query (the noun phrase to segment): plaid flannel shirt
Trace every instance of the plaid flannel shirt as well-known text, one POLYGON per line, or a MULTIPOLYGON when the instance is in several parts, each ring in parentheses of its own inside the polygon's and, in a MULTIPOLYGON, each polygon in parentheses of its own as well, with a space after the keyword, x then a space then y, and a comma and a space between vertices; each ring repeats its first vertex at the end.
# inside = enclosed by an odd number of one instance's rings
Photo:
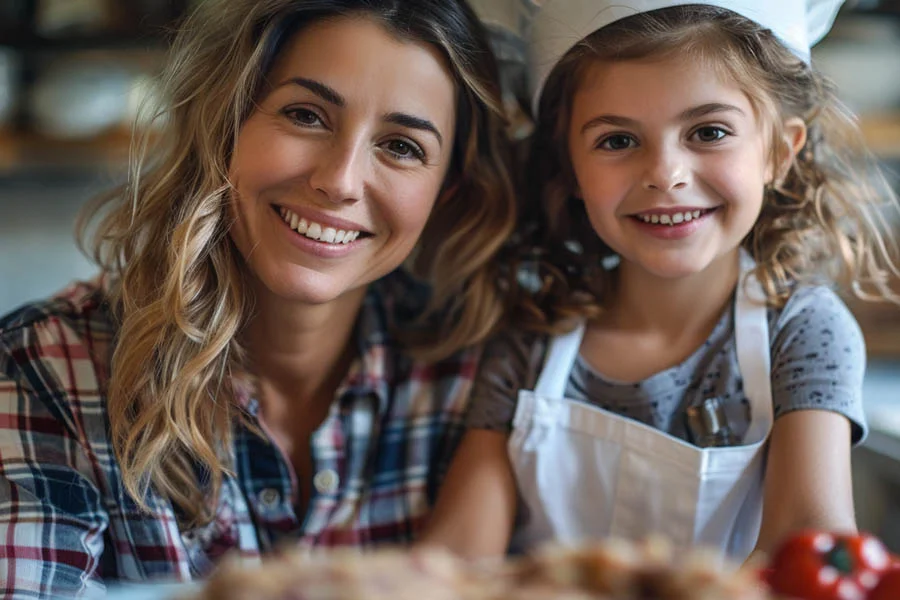
MULTIPOLYGON (((329 415, 311 439, 315 475, 307 514, 297 516, 293 503, 295 480, 291 464, 271 441, 236 423, 233 451, 235 477, 226 477, 213 523, 190 531, 181 527, 170 502, 151 491, 147 499, 152 513, 141 512, 125 491, 109 436, 108 417, 104 394, 115 330, 103 296, 95 284, 78 283, 51 300, 28 305, 0 320, 0 536, 0 589, 8 599, 102 594, 106 583, 114 581, 189 580, 204 576, 225 552, 253 562, 277 545, 370 547, 411 542, 427 514, 462 431, 464 414, 479 352, 469 349, 434 365, 417 362, 404 355, 387 334, 392 320, 408 308, 412 282, 400 272, 371 287, 355 330, 360 353, 337 393, 329 415)), ((258 405, 251 397, 243 402, 252 423, 258 405)))

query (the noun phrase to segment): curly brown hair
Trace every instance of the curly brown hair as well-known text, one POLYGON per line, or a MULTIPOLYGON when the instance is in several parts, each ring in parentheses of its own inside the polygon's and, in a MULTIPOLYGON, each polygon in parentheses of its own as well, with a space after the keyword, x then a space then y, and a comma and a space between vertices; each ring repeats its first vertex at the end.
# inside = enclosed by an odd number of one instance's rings
MULTIPOLYGON (((676 56, 698 62, 738 83, 771 131, 769 140, 782 139, 784 121, 797 116, 806 123, 808 139, 785 175, 767 189, 760 216, 743 244, 757 262, 756 272, 771 306, 782 307, 798 284, 832 282, 864 299, 898 299, 889 287, 890 275, 896 274, 895 243, 885 212, 897 209, 897 198, 879 168, 877 159, 868 151, 854 116, 837 99, 833 85, 779 42, 769 30, 729 10, 703 5, 685 5, 638 14, 615 22, 591 34, 569 51, 554 68, 543 88, 534 135, 529 150, 526 189, 533 194, 526 201, 509 276, 510 319, 517 326, 551 333, 566 329, 574 318, 597 316, 607 302, 613 275, 602 264, 613 254, 592 229, 582 203, 571 196, 576 184, 566 139, 574 93, 588 64, 596 60, 619 61, 676 56)), ((770 158, 774 166, 784 160, 785 147, 771 143, 770 158)))

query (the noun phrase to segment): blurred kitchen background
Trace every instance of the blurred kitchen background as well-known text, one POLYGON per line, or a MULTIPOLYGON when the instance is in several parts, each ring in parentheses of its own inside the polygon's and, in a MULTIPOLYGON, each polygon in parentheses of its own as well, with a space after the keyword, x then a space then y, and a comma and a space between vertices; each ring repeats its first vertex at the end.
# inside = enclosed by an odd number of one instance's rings
MULTIPOLYGON (((96 271, 74 246, 73 227, 76 213, 88 199, 123 179, 133 125, 143 102, 153 103, 153 80, 179 20, 201 0, 0 0, 0 315, 28 300, 47 295, 74 279, 91 277, 96 271)), ((894 185, 900 186, 900 0, 848 0, 828 37, 812 51, 815 65, 835 81, 845 102, 857 113, 871 147, 884 164, 894 185)), ((867 443, 854 454, 857 504, 860 526, 881 535, 896 552, 900 549, 900 307, 850 304, 865 332, 870 355, 865 399, 873 431, 867 443)), ((516 92, 521 93, 523 48, 519 33, 539 2, 535 0, 471 0, 490 27, 502 65, 510 110, 517 109, 516 92)), ((521 113, 513 121, 513 135, 524 135, 529 127, 521 113)))

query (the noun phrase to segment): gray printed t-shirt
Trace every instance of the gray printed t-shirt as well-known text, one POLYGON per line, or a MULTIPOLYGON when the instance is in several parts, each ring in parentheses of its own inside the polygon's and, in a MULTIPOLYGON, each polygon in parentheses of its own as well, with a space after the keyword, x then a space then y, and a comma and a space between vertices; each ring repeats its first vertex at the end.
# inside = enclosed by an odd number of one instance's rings
MULTIPOLYGON (((827 287, 803 287, 796 291, 782 310, 768 310, 771 357, 771 381, 775 418, 796 410, 813 409, 833 411, 846 416, 851 422, 853 444, 860 443, 868 432, 862 407, 862 384, 865 367, 865 346, 858 323, 838 296, 827 287)), ((636 383, 621 383, 610 380, 594 370, 579 355, 568 381, 565 397, 591 404, 652 426, 686 440, 685 411, 696 400, 719 397, 734 433, 742 437, 749 424, 750 411, 737 360, 734 331, 734 304, 732 300, 705 343, 681 364, 636 383)), ((486 349, 475 385, 467 419, 469 427, 509 432, 514 415, 517 395, 519 389, 533 389, 542 366, 549 338, 541 335, 513 332, 496 338, 486 349)))

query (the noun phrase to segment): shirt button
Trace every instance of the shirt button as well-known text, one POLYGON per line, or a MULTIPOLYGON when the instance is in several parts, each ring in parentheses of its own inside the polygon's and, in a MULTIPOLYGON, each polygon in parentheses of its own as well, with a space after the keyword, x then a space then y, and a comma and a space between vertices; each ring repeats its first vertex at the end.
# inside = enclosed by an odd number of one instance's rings
POLYGON ((334 493, 338 488, 340 480, 338 475, 333 469, 326 469, 319 472, 314 476, 313 483, 316 489, 319 493, 326 494, 334 493))
POLYGON ((270 509, 276 507, 280 500, 280 494, 278 490, 274 488, 264 488, 259 494, 259 501, 263 508, 270 509))

